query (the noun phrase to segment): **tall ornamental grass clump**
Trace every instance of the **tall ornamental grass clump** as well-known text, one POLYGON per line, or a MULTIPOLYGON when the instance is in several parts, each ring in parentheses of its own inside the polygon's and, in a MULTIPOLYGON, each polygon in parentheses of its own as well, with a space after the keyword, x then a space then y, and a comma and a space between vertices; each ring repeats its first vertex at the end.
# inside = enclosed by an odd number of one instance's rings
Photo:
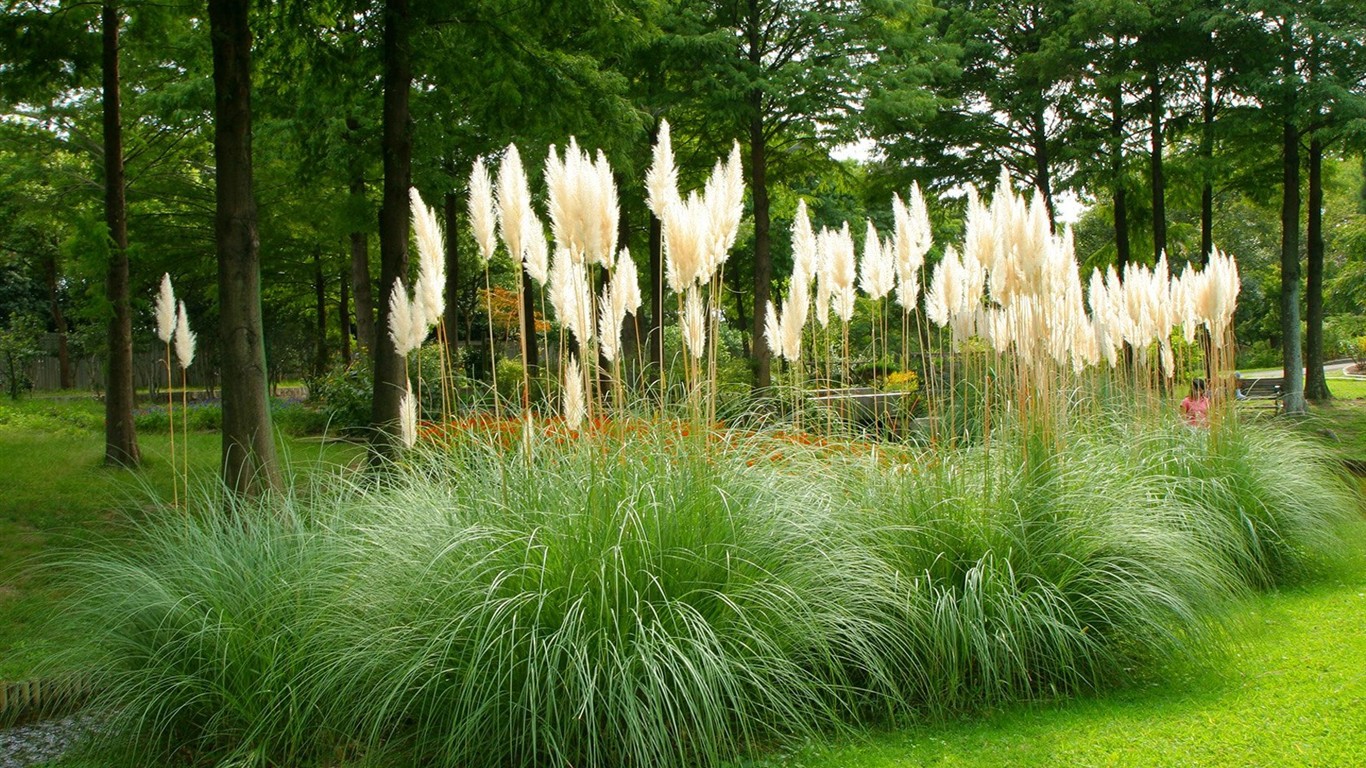
POLYGON ((390 733, 404 733, 415 758, 432 765, 657 765, 713 764, 758 739, 806 732, 845 720, 852 705, 841 649, 852 645, 829 630, 842 624, 845 590, 859 579, 858 571, 839 566, 839 551, 825 548, 818 531, 824 502, 813 485, 747 466, 734 455, 709 456, 704 444, 663 431, 624 445, 587 438, 564 448, 541 443, 529 451, 500 452, 478 442, 457 445, 452 453, 424 455, 389 484, 361 490, 338 515, 357 581, 337 638, 338 665, 356 671, 357 731, 382 741, 390 733))
POLYGON ((870 706, 863 679, 890 679, 878 647, 888 628, 864 620, 884 589, 849 547, 827 537, 828 499, 808 476, 781 473, 757 451, 733 443, 723 448, 669 426, 624 443, 593 438, 505 448, 494 440, 469 439, 441 449, 420 449, 384 477, 350 480, 310 497, 280 497, 220 519, 216 503, 205 503, 201 517, 172 517, 146 531, 136 545, 78 558, 79 609, 106 661, 100 673, 111 748, 148 763, 186 750, 198 757, 243 764, 309 764, 347 755, 395 754, 398 765, 711 765, 754 744, 852 722, 870 706))
MULTIPOLYGON (((1220 557, 1234 566, 1248 585, 1260 589, 1291 585, 1323 571, 1342 554, 1341 527, 1360 506, 1359 498, 1341 470, 1323 454, 1323 449, 1290 429, 1276 425, 1245 426, 1226 422, 1209 431, 1168 424, 1147 424, 1129 437, 1137 471, 1164 487, 1166 500, 1201 513, 1187 523, 1187 532, 1205 547, 1219 551, 1220 557)), ((1114 427, 1106 433, 1113 440, 1119 427, 1114 427)))
POLYGON ((231 765, 292 764, 348 739, 328 727, 330 652, 320 628, 346 608, 339 599, 347 577, 337 541, 311 521, 312 509, 302 498, 276 497, 258 504, 243 502, 224 507, 224 500, 202 500, 198 515, 169 509, 160 521, 146 524, 131 542, 119 542, 100 552, 83 552, 67 565, 81 587, 74 597, 74 620, 92 649, 86 656, 103 660, 95 671, 97 696, 92 706, 109 720, 99 730, 96 747, 124 757, 134 764, 148 764, 181 753, 218 758, 231 765))
POLYGON ((1198 513, 1178 503, 1152 504, 1161 495, 1155 482, 1104 456, 1065 454, 1045 463, 965 449, 921 467, 842 466, 842 532, 879 563, 897 596, 897 611, 882 620, 901 626, 900 696, 916 706, 940 713, 1013 700, 1053 696, 1120 683, 1164 658, 1201 658, 1217 637, 1217 615, 1242 584, 1232 567, 1191 542, 1179 522, 1198 513))
POLYGON ((135 545, 75 558, 79 610, 105 660, 101 673, 110 744, 147 764, 179 754, 246 765, 311 765, 363 759, 381 764, 641 766, 715 765, 761 745, 820 730, 1106 687, 1218 648, 1220 614, 1239 594, 1306 573, 1357 501, 1312 455, 1312 447, 1277 432, 1175 430, 1119 416, 1063 435, 1069 451, 1051 452, 1014 439, 922 453, 835 441, 808 443, 789 432, 693 432, 677 423, 619 433, 527 433, 509 446, 503 436, 466 435, 442 445, 422 444, 382 475, 336 478, 329 487, 233 507, 211 499, 194 516, 173 515, 141 532, 135 545))

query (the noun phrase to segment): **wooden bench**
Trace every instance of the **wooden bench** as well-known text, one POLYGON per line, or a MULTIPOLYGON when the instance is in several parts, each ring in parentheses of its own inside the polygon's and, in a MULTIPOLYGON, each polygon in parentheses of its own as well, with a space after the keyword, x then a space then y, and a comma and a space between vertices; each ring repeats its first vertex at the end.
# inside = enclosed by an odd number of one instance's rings
POLYGON ((1257 377, 1255 378, 1242 378, 1239 385, 1240 400, 1249 401, 1261 401, 1260 404, 1269 404, 1273 411, 1279 412, 1281 408, 1283 399, 1284 377, 1257 377))

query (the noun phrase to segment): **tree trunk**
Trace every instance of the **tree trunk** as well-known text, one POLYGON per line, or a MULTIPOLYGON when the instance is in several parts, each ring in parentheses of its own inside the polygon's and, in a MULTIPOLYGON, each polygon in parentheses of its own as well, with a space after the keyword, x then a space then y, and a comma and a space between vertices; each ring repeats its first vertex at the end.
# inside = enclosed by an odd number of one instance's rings
MULTIPOLYGON (((753 267, 754 293, 753 306, 766 308, 770 300, 771 264, 769 202, 766 178, 766 140, 764 136, 762 115, 756 111, 751 121, 751 179, 754 213, 754 227, 755 247, 753 267)), ((751 353, 755 362, 755 388, 761 391, 768 389, 771 384, 771 351, 765 335, 763 311, 754 311, 751 335, 752 342, 751 353)), ((752 97, 752 104, 757 111, 760 94, 756 91, 752 97)))
POLYGON ((46 253, 43 262, 44 275, 49 299, 50 311, 57 336, 58 343, 59 383, 61 388, 65 390, 75 388, 74 375, 70 361, 68 338, 69 327, 61 307, 58 286, 58 275, 55 245, 54 249, 46 253))
POLYGON ((1212 234, 1213 206, 1213 159, 1214 127, 1213 62, 1208 58, 1205 62, 1202 93, 1202 117, 1200 147, 1202 185, 1201 202, 1201 266, 1208 265, 1214 247, 1212 234))
POLYGON ((1127 193, 1124 166, 1124 137, 1125 123, 1123 109, 1123 96, 1121 87, 1117 82, 1114 91, 1110 96, 1111 108, 1111 165, 1113 208, 1113 226, 1116 245, 1116 268, 1121 275, 1131 260, 1127 203, 1127 193))
POLYGON ((1149 74, 1150 165, 1151 173, 1154 263, 1158 262, 1167 249, 1167 228, 1165 214, 1165 183, 1163 165, 1163 115, 1165 103, 1162 92, 1159 65, 1154 57, 1149 74))
POLYGON ((238 494, 253 495, 281 487, 268 403, 268 382, 261 313, 259 249, 251 151, 251 33, 249 23, 250 0, 211 0, 208 4, 213 57, 216 188, 215 236, 217 249, 222 361, 222 477, 226 487, 238 494))
POLYGON ((129 279, 128 242, 121 120, 119 54, 119 11, 107 2, 101 11, 103 58, 103 143, 105 166, 105 205, 106 221, 111 242, 105 294, 113 309, 108 328, 108 352, 109 356, 105 408, 105 463, 109 465, 136 466, 141 460, 133 416, 135 396, 133 383, 132 332, 129 279))
POLYGON ((357 345, 362 354, 372 355, 375 347, 375 313, 370 275, 368 253, 368 238, 365 232, 354 232, 350 234, 351 258, 351 281, 354 299, 357 345))
POLYGON ((325 373, 327 365, 327 328, 326 283, 321 261, 321 249, 315 247, 313 258, 314 265, 315 299, 315 350, 313 366, 313 374, 315 378, 319 378, 325 373))
MULTIPOLYGON (((1046 118, 1041 106, 1031 118, 1031 127, 1030 131, 1032 152, 1035 165, 1035 175, 1036 187, 1044 200, 1049 219, 1050 231, 1056 231, 1056 213, 1051 182, 1050 160, 1047 143, 1046 118)), ((761 316, 756 310, 756 318, 761 316)))
POLYGON ((1306 297, 1305 379, 1305 397, 1317 403, 1327 402, 1331 397, 1324 371, 1325 355, 1323 345, 1323 299, 1324 243, 1322 227, 1323 190, 1322 179, 1323 143, 1315 133, 1309 143, 1306 297))
POLYGON ((460 287, 460 275, 458 253, 458 237, 459 201, 455 191, 449 191, 444 195, 446 283, 444 287, 446 301, 443 321, 447 344, 453 359, 457 349, 457 339, 461 330, 459 297, 460 287))
POLYGON ((383 14, 383 134, 382 143, 384 174, 383 198, 380 213, 381 276, 379 286, 378 325, 375 343, 375 369, 372 411, 371 456, 373 463, 382 463, 396 456, 399 447, 397 439, 401 400, 406 389, 404 362, 388 332, 389 298, 396 285, 403 285, 408 266, 409 189, 411 181, 411 132, 409 102, 411 84, 408 0, 385 0, 383 14))
MULTIPOLYGON (((368 237, 365 231, 353 231, 350 235, 351 265, 351 280, 354 298, 357 344, 363 354, 373 356, 375 347, 375 313, 368 255, 368 237)), ((364 162, 356 158, 353 165, 350 192, 354 200, 362 202, 365 196, 364 162)), ((355 117, 347 117, 348 136, 354 140, 360 129, 360 122, 355 117)), ((363 154, 359 147, 354 149, 358 158, 363 154)))
MULTIPOLYGON (((756 87, 748 93, 750 154, 751 165, 750 176, 753 207, 755 248, 753 262, 754 308, 751 336, 753 358, 755 362, 755 388, 760 391, 767 390, 771 384, 771 356, 764 329, 764 311, 770 299, 771 264, 770 235, 770 206, 766 175, 767 164, 762 91, 756 87)), ((758 70, 762 65, 762 21, 759 0, 748 0, 747 37, 749 63, 758 70)))
POLYGON ((1280 300, 1283 361, 1285 378, 1284 395, 1284 408, 1286 413, 1301 414, 1305 412, 1304 379, 1299 313, 1300 291, 1299 237, 1298 226, 1300 211, 1299 172, 1299 130, 1292 120, 1288 119, 1283 123, 1283 197, 1281 218, 1282 232, 1281 255, 1281 291, 1280 300))
POLYGON ((349 285, 349 276, 345 268, 339 276, 339 308, 340 348, 343 366, 350 366, 352 362, 351 339, 351 323, 349 285))

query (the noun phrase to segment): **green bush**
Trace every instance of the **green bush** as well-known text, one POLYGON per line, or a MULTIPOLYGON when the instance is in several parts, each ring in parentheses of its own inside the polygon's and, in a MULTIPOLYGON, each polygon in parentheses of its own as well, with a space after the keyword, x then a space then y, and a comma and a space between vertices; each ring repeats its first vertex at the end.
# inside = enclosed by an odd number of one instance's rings
POLYGON ((368 429, 372 414, 373 380, 369 362, 362 359, 354 362, 350 365, 330 369, 321 377, 310 382, 308 400, 326 414, 331 430, 338 434, 353 434, 362 433, 368 429))
POLYGON ((179 755, 203 762, 294 765, 333 764, 339 753, 435 766, 572 765, 707 766, 785 738, 922 711, 951 712, 1121 683, 1216 647, 1220 614, 1239 593, 1302 579, 1333 551, 1337 523, 1351 513, 1356 499, 1306 443, 1283 432, 1226 422, 1209 431, 1147 423, 1129 411, 1069 432, 1055 444, 1008 439, 1000 425, 990 451, 979 445, 924 454, 846 450, 768 433, 683 434, 668 425, 569 441, 552 434, 512 448, 470 432, 443 449, 420 448, 385 474, 336 479, 329 487, 237 504, 225 517, 222 499, 206 501, 201 515, 158 515, 134 546, 74 556, 76 606, 101 664, 109 749, 130 749, 140 764, 179 755))

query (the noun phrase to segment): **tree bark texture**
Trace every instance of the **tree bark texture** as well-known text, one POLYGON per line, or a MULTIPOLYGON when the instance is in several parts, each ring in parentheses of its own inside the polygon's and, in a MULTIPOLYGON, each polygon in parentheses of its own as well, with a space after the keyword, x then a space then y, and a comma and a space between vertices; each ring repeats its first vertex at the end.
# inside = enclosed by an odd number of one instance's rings
MULTIPOLYGON (((771 265, 770 220, 770 205, 767 184, 767 151, 763 111, 763 93, 756 87, 748 94, 750 154, 750 176, 753 207, 755 248, 753 262, 754 308, 751 336, 752 342, 751 350, 755 364, 755 388, 760 391, 767 390, 771 384, 771 355, 764 328, 764 312, 770 299, 771 265)), ((763 27, 759 0, 749 0, 747 27, 748 56, 751 64, 757 69, 762 65, 761 34, 763 27)))
POLYGON ((1325 402, 1331 398, 1324 371, 1325 355, 1323 344, 1323 287, 1325 246, 1323 235, 1323 198, 1322 167, 1323 145, 1318 135, 1312 135, 1309 146, 1306 293, 1305 380, 1305 397, 1313 402, 1325 402))
POLYGON ((249 23, 250 0, 209 0, 215 98, 214 115, 216 179, 216 206, 215 229, 220 307, 220 341, 222 353, 222 478, 227 488, 240 495, 255 495, 281 487, 268 403, 268 379, 264 347, 260 293, 260 261, 251 149, 251 33, 249 23))
POLYGON ((1159 65, 1154 58, 1149 75, 1149 93, 1150 165, 1152 196, 1153 259, 1155 264, 1167 250, 1167 226, 1165 212, 1165 181, 1163 163, 1163 119, 1165 104, 1162 88, 1159 65))
POLYGON ((1282 231, 1281 254, 1281 289, 1280 300, 1283 361, 1285 377, 1284 396, 1285 413, 1305 413, 1304 378, 1300 325, 1300 276, 1298 224, 1301 204, 1299 188, 1299 130, 1292 120, 1287 119, 1283 125, 1283 194, 1281 218, 1282 231))
POLYGON ((1035 175, 1036 187, 1044 200, 1049 219, 1050 231, 1056 231, 1056 212, 1051 181, 1050 158, 1047 142, 1047 127, 1046 118, 1042 106, 1031 116, 1030 131, 1032 153, 1035 166, 1035 175))
POLYGON ((385 0, 383 12, 383 129, 382 146, 384 177, 382 202, 380 212, 380 246, 381 260, 377 325, 375 343, 371 443, 371 462, 380 463, 392 459, 398 452, 398 422, 402 397, 407 387, 404 362, 388 332, 390 297, 395 285, 404 285, 408 267, 409 190, 411 182, 411 130, 409 105, 411 82, 409 27, 409 6, 407 0, 385 0))
POLYGON ((141 459, 133 416, 135 397, 133 382, 132 344, 132 327, 130 301, 127 223, 121 118, 119 55, 119 10, 106 2, 101 10, 103 70, 103 146, 105 166, 105 212, 110 241, 109 262, 106 279, 106 296, 112 307, 108 330, 108 364, 105 406, 105 463, 109 465, 137 466, 141 459))
POLYGON ((343 366, 349 366, 352 362, 351 331, 351 317, 349 287, 349 275, 345 268, 339 276, 339 302, 338 306, 340 335, 340 349, 343 366))
POLYGON ((1127 203, 1127 193, 1124 164, 1124 142, 1125 122, 1123 108, 1123 95, 1121 86, 1117 83, 1110 97, 1111 107, 1111 166, 1113 209, 1113 227, 1116 245, 1116 269, 1122 275, 1124 270, 1131 260, 1127 203))
MULTIPOLYGON (((1199 149, 1201 162, 1202 190, 1201 197, 1201 266, 1207 265, 1214 247, 1212 231, 1213 209, 1213 186, 1214 170, 1213 165, 1214 123, 1215 111, 1213 85, 1213 62, 1207 59, 1205 63, 1202 92, 1202 113, 1201 136, 1199 149)), ((1208 44, 1213 45, 1212 39, 1208 44)))
POLYGON ((327 307, 326 280, 322 265, 321 249, 315 248, 313 256, 314 267, 315 311, 315 351, 313 365, 313 373, 315 378, 320 378, 326 371, 328 354, 327 345, 327 307))

